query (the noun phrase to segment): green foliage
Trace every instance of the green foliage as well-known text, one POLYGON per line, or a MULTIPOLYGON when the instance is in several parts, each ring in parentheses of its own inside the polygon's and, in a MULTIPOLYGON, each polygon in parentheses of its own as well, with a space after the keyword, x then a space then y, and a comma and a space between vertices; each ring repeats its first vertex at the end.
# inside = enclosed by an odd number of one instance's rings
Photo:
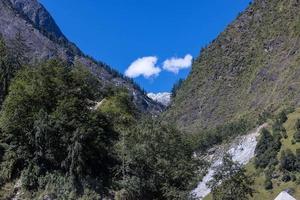
POLYGON ((204 151, 213 146, 221 143, 236 136, 245 134, 249 131, 250 131, 252 127, 251 123, 243 119, 237 121, 231 122, 207 131, 196 135, 196 139, 194 140, 195 144, 194 145, 196 150, 204 151))
POLYGON ((102 95, 99 90, 100 84, 94 76, 80 66, 68 67, 65 63, 55 60, 53 60, 32 68, 24 68, 17 75, 10 87, 10 92, 4 103, 0 118, 1 138, 2 142, 7 144, 8 148, 5 151, 1 165, 0 172, 7 181, 22 174, 25 188, 30 190, 35 189, 42 189, 38 179, 48 173, 55 171, 66 174, 70 178, 74 194, 81 195, 84 185, 91 187, 98 194, 105 192, 106 188, 111 186, 111 176, 113 168, 118 163, 113 148, 114 144, 119 135, 114 131, 110 122, 103 114, 92 109, 95 103, 102 95))
POLYGON ((289 173, 285 172, 283 175, 281 180, 284 182, 289 182, 291 179, 291 177, 289 173))
POLYGON ((266 178, 264 184, 265 189, 268 190, 272 190, 273 188, 273 184, 270 178, 266 178))
POLYGON ((125 125, 127 126, 135 121, 137 115, 137 111, 132 102, 132 100, 128 93, 128 91, 124 89, 115 89, 111 91, 110 90, 110 95, 102 100, 100 104, 101 104, 97 109, 104 114, 110 118, 110 120, 113 120, 115 125, 119 126, 121 125, 125 125))
POLYGON ((300 120, 299 118, 296 122, 295 127, 296 130, 294 134, 294 138, 296 142, 300 142, 300 120))
POLYGON ((216 172, 213 176, 213 180, 208 184, 212 190, 212 194, 213 200, 244 200, 248 199, 253 195, 254 191, 252 187, 253 179, 245 173, 245 169, 238 163, 232 161, 232 159, 229 155, 225 155, 221 166, 217 167, 216 172))
POLYGON ((187 199, 194 185, 192 183, 197 180, 197 172, 200 162, 193 157, 193 150, 187 142, 183 135, 179 131, 172 127, 159 123, 161 122, 150 120, 145 120, 138 125, 127 135, 125 143, 126 149, 125 149, 127 168, 126 166, 125 177, 119 182, 124 190, 118 194, 126 199, 143 199, 147 200, 156 199, 187 199))
POLYGON ((173 98, 176 96, 177 92, 181 87, 184 82, 184 79, 179 79, 173 86, 171 92, 172 99, 173 98))
POLYGON ((290 149, 285 150, 287 151, 283 151, 281 152, 280 161, 280 166, 282 170, 293 171, 296 169, 296 157, 290 149))
POLYGON ((24 188, 28 190, 32 190, 38 188, 38 181, 40 174, 40 168, 37 166, 30 163, 28 167, 22 172, 22 177, 21 181, 24 188))
MULTIPOLYGON (((295 76, 298 70, 300 54, 298 41, 300 26, 299 2, 295 0, 273 0, 267 1, 259 0, 254 3, 238 18, 230 25, 210 44, 202 50, 200 56, 196 58, 190 74, 187 78, 183 86, 177 93, 176 97, 173 101, 172 107, 168 110, 166 115, 170 121, 174 122, 188 132, 193 133, 202 128, 211 128, 217 125, 242 116, 250 117, 256 120, 258 115, 264 110, 269 110, 273 115, 275 110, 292 105, 298 105, 300 88, 292 85, 299 82, 299 76, 295 76)), ((264 118, 258 122, 263 123, 264 118)))
POLYGON ((261 125, 267 121, 267 119, 270 119, 271 117, 271 113, 267 111, 263 111, 263 112, 259 114, 258 119, 258 120, 257 124, 261 125))
POLYGON ((277 119, 279 124, 282 124, 286 122, 287 120, 288 119, 285 111, 282 111, 278 114, 277 119))
POLYGON ((267 129, 263 129, 259 140, 255 150, 256 157, 255 158, 255 164, 256 168, 265 168, 269 165, 272 165, 277 163, 276 156, 281 146, 280 137, 274 137, 267 129))
POLYGON ((17 33, 15 38, 11 41, 12 43, 11 47, 9 49, 6 44, 4 40, 0 34, 0 107, 3 102, 5 98, 8 93, 8 89, 11 81, 14 77, 16 72, 20 69, 22 65, 26 64, 28 61, 26 57, 25 58, 25 54, 28 49, 23 39, 22 38, 21 33, 17 33))

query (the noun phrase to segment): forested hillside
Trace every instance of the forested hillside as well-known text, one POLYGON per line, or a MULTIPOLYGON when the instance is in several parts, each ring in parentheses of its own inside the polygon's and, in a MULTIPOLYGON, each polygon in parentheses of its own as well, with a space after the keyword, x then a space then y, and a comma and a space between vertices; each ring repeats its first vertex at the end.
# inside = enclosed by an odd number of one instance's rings
POLYGON ((24 66, 20 60, 12 56, 3 39, 0 40, 1 75, 0 80, 2 105, 0 115, 0 199, 16 199, 101 199, 105 198, 128 199, 186 199, 198 179, 197 172, 201 165, 197 159, 192 156, 193 150, 184 135, 174 128, 149 117, 144 117, 133 103, 127 89, 120 87, 102 88, 103 83, 80 63, 72 65, 60 60, 51 60, 30 65, 24 66))
POLYGON ((300 70, 299 66, 300 46, 299 40, 300 32, 300 3, 296 0, 255 0, 248 9, 239 15, 236 20, 227 27, 225 31, 209 44, 207 48, 202 49, 200 56, 194 61, 191 73, 178 90, 171 106, 164 117, 169 120, 177 124, 179 128, 188 132, 196 133, 200 132, 202 128, 211 128, 229 121, 235 121, 241 118, 249 119, 252 121, 265 111, 273 112, 286 106, 295 105, 299 105, 300 98, 299 85, 300 70))
POLYGON ((39 200, 74 199, 88 200, 92 199, 137 200, 187 200, 197 199, 192 191, 205 188, 205 193, 197 190, 199 195, 212 193, 206 199, 224 200, 272 199, 284 189, 299 199, 300 161, 300 66, 300 2, 296 0, 254 0, 245 11, 205 48, 193 62, 192 70, 186 80, 180 79, 174 86, 171 93, 153 94, 157 101, 164 100, 165 106, 150 99, 138 85, 107 65, 86 55, 64 36, 47 10, 36 0, 0 0, 0 199, 35 199, 39 200), (243 151, 243 158, 232 154, 243 151), (203 187, 197 187, 197 183, 208 183, 203 187), (249 140, 251 150, 245 149, 249 140), (243 143, 234 144, 235 140, 243 143))
POLYGON ((148 98, 144 91, 136 84, 132 80, 127 78, 106 64, 100 61, 98 61, 86 55, 74 44, 67 39, 61 31, 47 10, 36 0, 0 0, 0 12, 1 16, 0 21, 0 33, 9 47, 13 46, 12 42, 17 36, 24 41, 27 47, 26 51, 24 55, 32 63, 53 58, 59 58, 69 63, 80 63, 87 68, 102 81, 103 87, 120 86, 127 88, 128 92, 132 97, 134 103, 140 111, 156 115, 162 111, 164 107, 158 103, 148 98))

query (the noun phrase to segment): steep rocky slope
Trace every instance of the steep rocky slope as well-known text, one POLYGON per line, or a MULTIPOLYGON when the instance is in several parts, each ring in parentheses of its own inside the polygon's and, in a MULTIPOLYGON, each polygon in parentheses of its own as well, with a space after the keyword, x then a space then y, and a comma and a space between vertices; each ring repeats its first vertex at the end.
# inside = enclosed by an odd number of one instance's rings
POLYGON ((83 64, 87 67, 104 82, 105 86, 113 85, 122 86, 129 90, 133 98, 135 105, 143 112, 154 114, 161 112, 163 108, 163 106, 148 98, 141 89, 130 80, 125 78, 121 75, 103 63, 97 62, 85 55, 72 43, 65 37, 51 16, 43 6, 36 0, 0 0, 0 32, 9 44, 11 40, 15 38, 16 34, 19 32, 29 48, 27 54, 31 61, 41 60, 58 57, 72 63, 77 61, 83 64))
POLYGON ((210 128, 228 121, 243 117, 253 117, 266 110, 272 112, 284 106, 295 105, 299 105, 300 101, 300 9, 300 2, 297 0, 255 0, 245 11, 238 16, 236 20, 227 27, 225 31, 218 36, 209 46, 201 51, 201 55, 194 61, 191 73, 178 92, 169 110, 165 115, 166 118, 176 123, 180 127, 188 132, 197 132, 203 128, 210 128))

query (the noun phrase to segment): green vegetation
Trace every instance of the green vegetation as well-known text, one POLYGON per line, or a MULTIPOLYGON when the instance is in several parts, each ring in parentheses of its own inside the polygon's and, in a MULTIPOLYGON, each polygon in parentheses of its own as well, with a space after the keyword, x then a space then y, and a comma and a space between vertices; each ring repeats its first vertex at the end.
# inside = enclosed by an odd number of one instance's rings
POLYGON ((103 88, 101 82, 87 70, 79 65, 70 65, 58 60, 51 60, 34 66, 20 67, 9 80, 10 85, 0 113, 0 199, 11 198, 15 195, 15 186, 17 182, 21 182, 22 199, 39 199, 47 195, 57 199, 102 199, 113 194, 116 199, 186 199, 199 179, 197 172, 201 169, 202 163, 193 156, 193 148, 185 136, 175 128, 151 118, 147 119, 138 113, 127 90, 120 88, 103 88))
POLYGON ((56 173, 60 177, 66 180, 64 196, 60 196, 56 198, 71 198, 74 192, 79 195, 83 195, 86 188, 93 188, 95 192, 99 191, 102 196, 110 185, 112 169, 117 163, 117 159, 113 150, 113 145, 116 141, 118 136, 104 115, 98 112, 94 112, 89 108, 96 99, 100 97, 98 90, 100 86, 98 81, 86 70, 78 66, 71 68, 65 67, 64 63, 55 60, 33 68, 24 68, 17 75, 10 88, 10 92, 4 103, 0 119, 0 127, 2 132, 1 141, 7 145, 1 166, 1 176, 3 184, 21 176, 23 187, 29 190, 45 189, 48 184, 40 184, 41 179, 50 174, 56 173), (94 185, 95 181, 99 182, 97 191, 94 185), (66 187, 74 188, 74 191, 67 191, 66 187))
MULTIPOLYGON (((299 157, 300 151, 300 147, 299 143, 292 144, 291 140, 296 131, 296 129, 298 122, 297 122, 300 117, 300 109, 296 109, 289 114, 286 112, 288 119, 280 122, 284 122, 281 126, 278 122, 278 115, 271 121, 268 122, 273 123, 272 127, 267 130, 274 138, 277 133, 275 132, 279 130, 284 130, 284 132, 280 131, 278 133, 285 133, 286 137, 282 136, 280 140, 281 144, 280 148, 275 155, 276 159, 278 162, 267 165, 265 169, 255 168, 256 158, 250 163, 246 166, 247 173, 255 178, 254 182, 253 187, 256 191, 252 199, 274 199, 278 194, 284 190, 288 189, 295 192, 292 194, 296 199, 300 198, 300 185, 296 183, 298 183, 300 179, 300 175, 298 167, 299 157)), ((259 143, 261 141, 263 136, 261 136, 259 143)))
POLYGON ((249 199, 249 197, 253 196, 254 190, 252 187, 253 181, 251 177, 246 174, 246 170, 239 164, 232 161, 232 159, 229 155, 225 155, 223 159, 223 164, 216 169, 216 173, 214 174, 213 179, 210 183, 210 187, 212 188, 212 200, 245 200, 249 199), (221 182, 223 183, 220 186, 219 183, 221 182))
POLYGON ((299 23, 300 15, 298 3, 293 0, 276 0, 264 1, 260 0, 251 4, 248 9, 244 12, 215 39, 205 48, 201 52, 200 56, 194 60, 191 72, 180 89, 177 91, 171 107, 164 115, 167 121, 174 122, 181 129, 189 133, 195 133, 204 128, 210 129, 222 124, 242 118, 257 119, 262 112, 273 114, 286 107, 296 105, 300 100, 298 95, 300 91, 298 74, 300 53, 298 50, 300 46, 298 42, 299 34, 299 23))
POLYGON ((249 132, 254 126, 252 123, 246 120, 242 119, 239 120, 234 122, 232 122, 228 123, 221 126, 217 126, 216 128, 207 130, 200 133, 199 133, 192 135, 192 138, 194 145, 193 145, 196 150, 201 151, 203 152, 212 147, 215 145, 221 144, 221 143, 236 137, 237 136, 245 134, 249 132))
POLYGON ((122 192, 123 198, 128 199, 181 199, 187 199, 190 192, 195 186, 195 184, 199 178, 195 173, 202 164, 195 158, 191 159, 193 154, 193 150, 184 138, 183 135, 174 128, 160 123, 161 122, 150 120, 140 122, 139 126, 135 126, 131 132, 126 136, 125 143, 126 148, 125 153, 125 170, 123 179, 120 183, 123 189, 122 192))
POLYGON ((176 96, 177 92, 181 87, 184 82, 184 79, 179 79, 173 86, 172 90, 171 91, 171 97, 174 98, 176 96))
POLYGON ((261 135, 260 139, 255 150, 256 157, 255 158, 255 164, 256 168, 265 168, 269 165, 276 165, 278 161, 276 160, 276 156, 278 152, 280 149, 281 145, 280 141, 280 137, 274 137, 267 129, 263 129, 261 135))
POLYGON ((295 125, 295 128, 296 130, 293 137, 295 141, 296 142, 300 142, 300 119, 298 119, 295 125))
POLYGON ((22 64, 26 63, 26 58, 24 55, 27 50, 27 47, 20 34, 17 34, 15 39, 12 42, 12 47, 8 48, 1 35, 0 36, 0 106, 1 106, 5 98, 8 93, 8 90, 10 83, 14 76, 17 71, 21 68, 22 64))

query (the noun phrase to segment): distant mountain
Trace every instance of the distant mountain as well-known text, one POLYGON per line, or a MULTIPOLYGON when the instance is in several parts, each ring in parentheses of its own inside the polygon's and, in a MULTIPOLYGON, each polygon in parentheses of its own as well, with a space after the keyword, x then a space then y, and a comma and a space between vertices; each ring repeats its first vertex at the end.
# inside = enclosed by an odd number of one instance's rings
POLYGON ((171 93, 165 92, 161 92, 163 93, 148 93, 148 95, 147 96, 155 101, 156 101, 164 105, 164 106, 168 106, 171 102, 171 93))
POLYGON ((67 39, 61 31, 51 16, 43 6, 36 0, 0 0, 0 32, 3 36, 9 45, 10 42, 14 37, 19 32, 29 48, 27 55, 32 61, 43 60, 56 57, 60 58, 71 63, 80 62, 89 69, 108 87, 111 85, 120 86, 127 88, 132 96, 134 103, 140 111, 147 113, 156 114, 160 113, 163 109, 163 106, 149 98, 147 96, 133 81, 124 77, 119 73, 112 69, 107 65, 101 62, 98 62, 87 56, 74 44, 67 39))
POLYGON ((300 103, 300 2, 297 0, 255 0, 245 11, 238 16, 236 20, 227 27, 225 31, 218 36, 208 47, 203 49, 199 57, 194 61, 191 72, 178 91, 170 107, 165 116, 168 121, 176 122, 180 128, 190 132, 198 132, 204 128, 210 128, 243 117, 247 118, 253 121, 257 120, 258 114, 264 111, 273 112, 284 107, 293 105, 298 107, 300 103))

